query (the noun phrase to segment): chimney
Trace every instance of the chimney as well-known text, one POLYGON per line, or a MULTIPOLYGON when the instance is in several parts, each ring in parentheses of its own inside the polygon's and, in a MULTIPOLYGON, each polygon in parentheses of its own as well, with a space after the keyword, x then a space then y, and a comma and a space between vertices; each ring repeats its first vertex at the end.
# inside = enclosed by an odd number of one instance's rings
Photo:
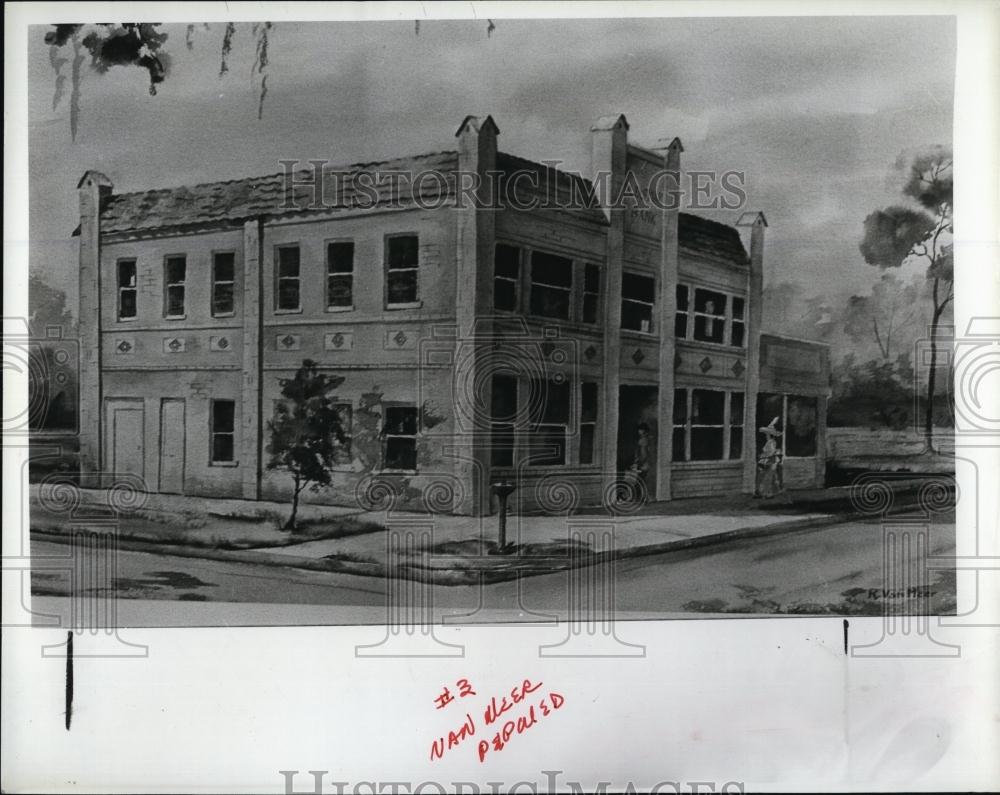
MULTIPOLYGON (((88 170, 78 182, 80 216, 79 239, 79 306, 78 316, 80 355, 79 398, 80 461, 81 475, 100 471, 101 411, 100 292, 100 215, 102 206, 112 193, 113 186, 108 177, 98 171, 88 170)), ((82 486, 101 484, 81 481, 82 486)))
POLYGON ((482 173, 496 168, 497 142, 499 130, 490 114, 483 118, 470 115, 465 117, 455 135, 459 140, 459 163, 460 171, 482 173))
POLYGON ((629 126, 626 117, 622 114, 601 117, 591 126, 592 138, 592 178, 599 201, 606 218, 611 219, 611 204, 620 191, 626 170, 629 126))
POLYGON ((760 341, 763 283, 763 261, 765 230, 768 225, 763 212, 744 212, 736 223, 738 227, 750 227, 750 256, 747 293, 747 355, 744 426, 749 432, 744 433, 744 459, 743 492, 753 493, 756 485, 756 460, 757 442, 756 409, 760 380, 760 341))

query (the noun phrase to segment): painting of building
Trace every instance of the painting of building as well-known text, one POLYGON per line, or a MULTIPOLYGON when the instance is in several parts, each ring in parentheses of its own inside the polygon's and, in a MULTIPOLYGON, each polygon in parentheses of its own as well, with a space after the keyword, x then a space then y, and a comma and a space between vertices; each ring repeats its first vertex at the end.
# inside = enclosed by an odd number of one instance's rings
POLYGON ((760 333, 766 216, 744 212, 735 227, 669 207, 642 207, 612 202, 629 183, 653 194, 682 173, 680 140, 657 152, 630 142, 625 116, 603 117, 592 126, 593 180, 499 151, 497 126, 490 116, 462 120, 454 149, 389 161, 118 195, 105 175, 89 170, 79 182, 80 214, 81 461, 85 472, 128 472, 142 478, 150 492, 279 500, 291 489, 286 473, 267 469, 268 420, 281 396, 281 385, 307 358, 344 379, 335 397, 347 435, 332 486, 308 497, 312 501, 481 514, 497 510, 491 483, 513 480, 518 511, 552 511, 622 499, 622 483, 633 483, 631 499, 654 500, 754 491, 762 426, 778 417, 786 487, 821 486, 825 468, 825 420, 830 372, 825 345, 760 333), (409 175, 406 180, 368 181, 371 172, 409 175))

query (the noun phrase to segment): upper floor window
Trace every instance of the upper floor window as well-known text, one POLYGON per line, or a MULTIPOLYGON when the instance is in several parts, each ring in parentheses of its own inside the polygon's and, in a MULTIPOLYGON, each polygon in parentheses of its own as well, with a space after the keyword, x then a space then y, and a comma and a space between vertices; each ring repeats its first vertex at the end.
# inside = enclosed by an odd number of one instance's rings
POLYGON ((414 304, 418 299, 419 245, 417 234, 390 236, 386 241, 386 306, 414 304))
POLYGON ((584 271, 582 321, 586 323, 596 323, 598 319, 600 296, 600 268, 594 264, 585 264, 584 271))
POLYGON ((134 319, 137 315, 137 268, 135 259, 119 260, 117 264, 117 287, 118 291, 117 314, 118 320, 134 319))
POLYGON ((211 463, 231 463, 235 461, 235 401, 229 400, 212 400, 210 418, 211 463))
POLYGON ((183 318, 185 314, 185 295, 186 259, 185 255, 168 256, 165 260, 164 316, 168 318, 183 318))
POLYGON ((696 288, 694 294, 694 340, 716 343, 723 343, 725 339, 727 296, 722 293, 702 288, 696 288))
POLYGON ((681 284, 676 287, 677 304, 675 318, 675 336, 680 339, 692 339, 703 342, 744 347, 746 343, 746 298, 706 288, 695 288, 681 284))
POLYGON ((743 347, 745 339, 745 300, 741 297, 734 296, 732 302, 731 346, 739 347, 743 347))
POLYGON ((336 241, 327 243, 327 269, 326 302, 328 309, 352 307, 353 301, 354 241, 336 241))
POLYGON ((418 424, 417 407, 409 405, 390 405, 385 407, 383 430, 383 463, 385 469, 415 470, 417 462, 416 443, 418 424))
POLYGON ((622 281, 621 328, 649 333, 653 332, 653 312, 655 304, 655 278, 648 276, 623 271, 622 281))
POLYGON ((543 252, 533 251, 531 255, 531 285, 530 308, 531 313, 539 316, 565 320, 570 320, 571 297, 573 281, 573 264, 571 259, 543 252))
POLYGON ((300 270, 300 250, 298 245, 290 245, 277 248, 276 291, 276 310, 301 310, 300 270))
POLYGON ((494 308, 498 310, 511 311, 516 311, 518 307, 518 299, 520 275, 520 262, 521 248, 505 244, 498 244, 495 249, 494 272, 494 308))
POLYGON ((677 284, 676 290, 675 337, 686 340, 687 336, 689 309, 689 289, 687 285, 677 284))
POLYGON ((235 256, 233 252, 221 252, 213 254, 212 290, 212 313, 213 317, 228 316, 234 314, 235 256))

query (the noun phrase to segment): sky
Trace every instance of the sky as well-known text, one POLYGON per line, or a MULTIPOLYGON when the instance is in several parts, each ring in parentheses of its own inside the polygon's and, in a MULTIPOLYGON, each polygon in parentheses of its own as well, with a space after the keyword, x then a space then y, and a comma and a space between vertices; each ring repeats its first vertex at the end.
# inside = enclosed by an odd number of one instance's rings
MULTIPOLYGON (((749 210, 763 210, 768 220, 765 281, 797 281, 808 294, 866 292, 879 275, 858 253, 863 220, 874 209, 901 202, 892 167, 900 153, 930 144, 951 145, 956 31, 952 17, 909 17, 500 20, 489 37, 485 21, 422 21, 417 34, 413 22, 277 23, 271 32, 268 92, 260 121, 251 69, 254 53, 249 23, 239 23, 226 77, 218 77, 224 24, 197 28, 187 49, 184 25, 165 25, 171 71, 152 97, 145 70, 116 67, 101 76, 85 68, 78 135, 70 137, 68 94, 53 108, 55 78, 42 26, 29 29, 29 260, 31 269, 76 302, 76 241, 70 236, 78 221, 77 180, 90 167, 106 173, 119 193, 279 172, 281 160, 369 161, 455 148, 454 133, 464 116, 492 114, 500 129, 499 149, 535 160, 562 160, 565 168, 590 176, 590 126, 599 116, 624 113, 631 124, 630 141, 654 147, 677 136, 684 141, 683 169, 744 171, 749 210)), ((740 211, 702 213, 735 224, 740 211)))

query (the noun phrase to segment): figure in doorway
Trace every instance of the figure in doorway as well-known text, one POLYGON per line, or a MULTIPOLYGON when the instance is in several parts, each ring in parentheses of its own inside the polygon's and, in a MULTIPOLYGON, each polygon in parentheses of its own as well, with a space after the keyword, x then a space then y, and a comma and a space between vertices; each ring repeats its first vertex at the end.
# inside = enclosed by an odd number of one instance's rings
POLYGON ((629 471, 632 476, 637 482, 637 498, 643 501, 650 492, 648 479, 651 457, 650 446, 651 442, 649 424, 642 422, 637 427, 637 435, 634 459, 629 471))
POLYGON ((783 490, 783 473, 782 454, 779 441, 782 434, 777 428, 780 417, 774 417, 768 425, 759 429, 759 432, 765 436, 765 441, 758 459, 755 497, 768 498, 775 496, 783 490))

